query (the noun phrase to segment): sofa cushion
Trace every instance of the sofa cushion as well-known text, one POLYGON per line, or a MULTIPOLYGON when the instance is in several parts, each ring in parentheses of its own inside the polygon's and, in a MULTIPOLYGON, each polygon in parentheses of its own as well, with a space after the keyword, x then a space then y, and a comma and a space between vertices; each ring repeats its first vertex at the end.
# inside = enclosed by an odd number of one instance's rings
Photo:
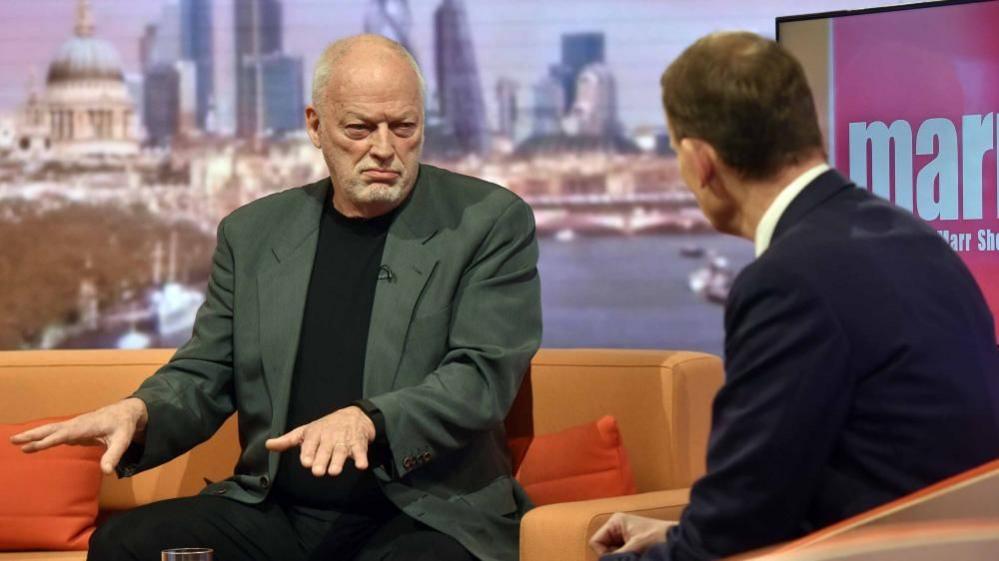
POLYGON ((545 435, 510 439, 511 454, 517 463, 516 477, 536 505, 629 495, 637 491, 625 449, 622 444, 615 417, 607 415, 593 422, 545 435))
POLYGON ((0 481, 5 482, 0 488, 0 550, 85 550, 94 528, 98 509, 98 498, 102 476, 98 462, 105 449, 94 446, 61 446, 27 455, 9 441, 11 436, 39 425, 62 419, 46 419, 20 424, 0 424, 0 481))

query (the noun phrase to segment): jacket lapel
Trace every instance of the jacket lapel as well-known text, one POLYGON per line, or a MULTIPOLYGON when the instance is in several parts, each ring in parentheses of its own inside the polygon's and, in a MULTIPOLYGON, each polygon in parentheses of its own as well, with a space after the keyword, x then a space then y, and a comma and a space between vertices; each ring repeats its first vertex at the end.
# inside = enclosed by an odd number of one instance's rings
POLYGON ((281 432, 285 431, 293 370, 297 352, 303 315, 318 239, 320 217, 329 183, 327 179, 305 187, 300 195, 302 199, 294 211, 284 217, 283 235, 273 243, 270 255, 264 257, 264 263, 258 276, 258 293, 260 312, 260 353, 273 409, 272 429, 281 432))
POLYGON ((409 329, 417 303, 437 265, 439 253, 429 243, 439 229, 429 190, 429 171, 424 165, 411 195, 388 231, 381 263, 392 272, 387 278, 378 281, 372 311, 365 360, 363 396, 367 398, 390 391, 394 386, 409 329))

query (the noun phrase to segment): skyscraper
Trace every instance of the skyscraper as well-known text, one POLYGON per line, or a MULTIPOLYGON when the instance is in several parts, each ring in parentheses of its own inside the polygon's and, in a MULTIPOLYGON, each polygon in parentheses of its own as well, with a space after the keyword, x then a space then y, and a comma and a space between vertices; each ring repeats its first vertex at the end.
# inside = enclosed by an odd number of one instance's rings
POLYGON ((195 129, 204 129, 214 89, 211 0, 166 0, 157 24, 147 26, 139 44, 141 62, 145 76, 144 83, 146 88, 173 88, 177 91, 152 91, 143 95, 143 100, 153 103, 143 103, 143 115, 150 141, 155 144, 163 144, 173 138, 190 133, 195 129))
POLYGON ((196 108, 196 126, 204 130, 211 101, 214 95, 214 62, 213 39, 212 0, 180 0, 180 49, 182 58, 193 62, 195 66, 196 108))
POLYGON ((566 33, 562 36, 561 49, 562 60, 560 65, 555 73, 562 82, 565 94, 564 108, 572 108, 576 99, 576 91, 579 75, 583 68, 591 64, 604 62, 604 34, 599 32, 566 33))
POLYGON ((595 63, 584 67, 580 73, 577 82, 575 103, 570 111, 570 116, 579 133, 587 136, 614 137, 619 131, 617 112, 616 86, 614 78, 607 66, 601 63, 595 63))
POLYGON ((466 153, 484 153, 488 147, 488 135, 484 102, 466 10, 462 0, 444 0, 434 13, 434 31, 435 63, 440 110, 445 128, 454 135, 462 151, 466 153))
POLYGON ((263 83, 260 59, 266 55, 281 52, 283 39, 282 30, 282 12, 279 0, 234 0, 236 103, 236 130, 238 137, 251 138, 258 136, 262 133, 265 120, 265 101, 263 97, 263 83))
POLYGON ((260 63, 264 104, 264 123, 263 130, 271 136, 304 129, 303 62, 301 58, 279 53, 262 56, 260 63))
POLYGON ((143 83, 144 89, 143 105, 144 109, 144 120, 147 136, 147 142, 152 145, 167 146, 175 136, 177 132, 180 108, 180 74, 175 66, 171 64, 153 64, 145 70, 143 83))
POLYGON ((166 0, 157 22, 146 27, 139 46, 143 72, 142 117, 146 132, 146 142, 153 145, 166 146, 177 136, 179 123, 181 76, 176 66, 181 57, 180 32, 181 25, 180 14, 180 6, 178 0, 166 0))
POLYGON ((177 135, 185 136, 200 128, 197 124, 197 115, 199 106, 197 66, 196 62, 189 60, 181 60, 173 64, 178 76, 178 92, 177 135))
POLYGON ((512 139, 515 134, 515 127, 517 119, 517 94, 518 84, 509 78, 501 77, 497 82, 496 86, 497 104, 497 131, 499 135, 512 139))
POLYGON ((147 24, 144 29, 144 32, 139 41, 139 53, 140 69, 144 70, 152 64, 152 56, 156 39, 157 27, 155 24, 147 24))
POLYGON ((564 111, 564 104, 565 94, 561 81, 550 73, 542 78, 534 87, 534 100, 532 136, 540 137, 558 134, 562 132, 561 122, 564 111))
POLYGON ((414 56, 409 36, 412 28, 412 18, 407 0, 370 0, 368 8, 365 14, 364 25, 364 32, 383 36, 402 44, 414 56))

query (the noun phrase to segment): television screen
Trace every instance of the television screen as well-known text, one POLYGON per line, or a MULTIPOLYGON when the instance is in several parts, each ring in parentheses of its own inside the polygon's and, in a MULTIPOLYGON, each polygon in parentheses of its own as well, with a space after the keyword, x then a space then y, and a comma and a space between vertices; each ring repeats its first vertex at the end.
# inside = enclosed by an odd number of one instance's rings
POLYGON ((999 195, 997 150, 999 92, 999 2, 991 1, 915 3, 896 7, 777 18, 777 39, 801 60, 812 87, 832 164, 861 186, 910 211, 932 225, 969 266, 995 316, 999 316, 999 195))

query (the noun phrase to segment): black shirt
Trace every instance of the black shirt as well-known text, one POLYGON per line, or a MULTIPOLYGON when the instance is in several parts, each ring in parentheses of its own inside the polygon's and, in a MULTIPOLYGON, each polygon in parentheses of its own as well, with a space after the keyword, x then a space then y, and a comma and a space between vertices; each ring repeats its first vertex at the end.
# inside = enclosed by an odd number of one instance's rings
MULTIPOLYGON (((316 253, 305 306, 293 381, 286 429, 290 430, 318 419, 361 399, 366 346, 376 285, 387 233, 395 212, 371 219, 348 218, 333 208, 331 188, 322 214, 316 253)), ((360 471, 354 467, 353 460, 348 458, 340 475, 316 477, 300 463, 298 448, 282 453, 274 489, 280 498, 297 505, 334 510, 359 510, 384 501, 371 470, 360 471)), ((369 465, 376 465, 371 456, 377 450, 369 450, 369 465)))

